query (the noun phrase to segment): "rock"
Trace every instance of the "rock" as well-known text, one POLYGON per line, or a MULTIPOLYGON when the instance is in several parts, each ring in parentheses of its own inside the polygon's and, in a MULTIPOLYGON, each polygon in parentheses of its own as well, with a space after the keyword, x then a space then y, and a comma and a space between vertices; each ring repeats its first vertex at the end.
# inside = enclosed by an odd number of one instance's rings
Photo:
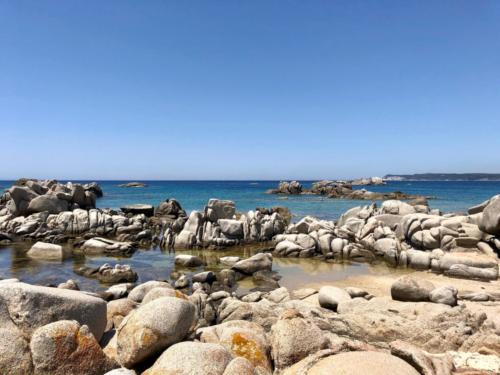
POLYGON ((33 370, 32 360, 28 342, 23 338, 18 330, 1 327, 0 330, 0 363, 1 373, 5 375, 32 374, 33 370))
POLYGON ((187 299, 186 298, 181 292, 177 291, 174 289, 167 288, 163 288, 159 287, 161 288, 154 288, 149 291, 145 296, 142 301, 142 304, 145 304, 162 297, 175 297, 187 299))
POLYGON ((343 289, 337 287, 331 286, 325 286, 320 288, 319 292, 318 299, 320 306, 331 310, 336 311, 338 304, 344 301, 350 300, 351 296, 343 289))
POLYGON ((27 253, 28 256, 32 258, 50 260, 63 260, 64 254, 62 246, 56 244, 52 244, 38 241, 40 242, 35 243, 27 253))
POLYGON ((394 300, 419 302, 420 301, 429 301, 429 296, 432 290, 435 289, 434 285, 429 281, 417 279, 413 277, 408 276, 404 276, 395 281, 391 286, 391 295, 394 300))
POLYGON ((491 199, 482 212, 482 216, 479 223, 479 228, 484 232, 494 235, 500 235, 500 196, 496 196, 491 199))
MULTIPOLYGON (((44 325, 60 320, 76 320, 82 325, 87 325, 98 341, 101 337, 106 325, 106 302, 99 298, 77 291, 38 286, 18 282, 14 283, 0 284, 0 311, 5 308, 9 315, 9 322, 14 323, 28 338, 34 330, 44 325)), ((6 321, 0 321, 1 327, 6 321)), ((6 319, 0 315, 0 320, 6 319)))
POLYGON ((172 289, 172 287, 168 282, 159 281, 151 280, 153 281, 148 281, 135 287, 135 288, 130 291, 128 298, 137 303, 141 303, 146 294, 151 290, 155 288, 165 288, 172 289))
POLYGON ((27 210, 30 213, 44 212, 48 212, 51 214, 57 214, 64 211, 68 211, 68 202, 64 200, 59 199, 53 195, 43 195, 34 198, 30 201, 27 210))
POLYGON ((234 320, 217 325, 200 329, 197 333, 200 337, 200 342, 219 344, 223 346, 236 357, 243 357, 252 363, 253 366, 267 370, 271 370, 271 361, 268 355, 269 351, 269 346, 264 329, 259 325, 255 323, 242 320, 234 320))
POLYGON ((415 208, 407 203, 401 201, 395 200, 387 200, 382 203, 381 210, 383 214, 387 214, 400 215, 402 216, 415 213, 415 208))
MULTIPOLYGON (((124 317, 128 315, 132 311, 138 307, 138 304, 131 300, 127 298, 119 298, 121 299, 114 300, 107 303, 107 322, 106 331, 108 331, 114 327, 117 328, 121 323, 124 317)), ((161 289, 164 290, 169 290, 167 289, 161 289)))
POLYGON ((104 238, 99 237, 95 237, 84 242, 84 243, 81 247, 85 254, 90 255, 105 253, 129 253, 135 250, 135 245, 130 242, 123 242, 111 240, 104 238))
POLYGON ((66 289, 78 291, 81 290, 75 280, 70 279, 65 282, 58 285, 57 288, 64 289, 66 289))
POLYGON ((236 263, 241 260, 241 258, 236 256, 225 256, 227 257, 222 257, 219 259, 221 264, 231 267, 232 266, 236 263))
POLYGON ((182 275, 176 280, 174 285, 176 289, 182 289, 188 287, 190 283, 190 280, 188 276, 186 275, 182 275))
POLYGON ((48 324, 37 329, 33 334, 30 344, 34 368, 36 374, 43 374, 64 375, 70 374, 75 375, 100 375, 117 366, 107 358, 93 335, 85 325, 81 326, 75 321, 62 320, 48 324))
POLYGON ((127 316, 117 330, 117 353, 119 361, 124 367, 131 367, 159 353, 171 345, 180 341, 188 334, 190 328, 194 321, 195 311, 194 305, 187 301, 182 299, 169 297, 162 297, 139 307, 127 316))
POLYGON ((432 290, 429 294, 429 301, 436 303, 442 303, 451 306, 457 306, 457 298, 458 292, 456 288, 452 286, 442 286, 444 287, 439 287, 432 290))
POLYGON ((147 187, 147 184, 139 182, 131 182, 127 183, 117 185, 120 187, 124 187, 128 188, 133 187, 147 187))
POLYGON ((250 275, 260 270, 272 270, 272 263, 273 259, 271 254, 267 253, 259 253, 251 257, 240 261, 236 263, 231 268, 246 275, 250 275))
POLYGON ((216 276, 214 272, 210 271, 205 271, 196 274, 192 276, 192 281, 195 282, 203 283, 207 283, 211 284, 212 283, 216 280, 216 276))
POLYGON ((113 267, 107 263, 98 268, 97 277, 101 282, 110 284, 114 283, 135 282, 138 277, 137 273, 131 269, 130 265, 123 265, 117 264, 113 267))
POLYGON ((434 355, 424 351, 414 345, 400 340, 397 340, 390 343, 391 354, 402 359, 414 367, 420 374, 427 375, 446 375, 451 374, 454 369, 453 363, 451 358, 449 355, 445 354, 434 355))
POLYGON ((198 257, 193 255, 185 254, 180 254, 175 256, 175 264, 178 265, 186 267, 198 267, 202 265, 203 265, 203 261, 198 257))
POLYGON ((419 373, 410 365, 399 358, 386 353, 371 351, 355 351, 329 355, 330 351, 326 350, 314 356, 306 358, 284 371, 282 375, 316 375, 329 374, 356 375, 360 374, 381 375, 419 375, 419 373))
MULTIPOLYGON (((224 372, 223 375, 255 375, 259 373, 250 362, 246 358, 240 357, 236 357, 229 363, 224 372)), ((259 372, 264 373, 265 372, 259 372)))
POLYGON ((142 374, 145 375, 223 375, 226 368, 232 359, 231 353, 221 345, 188 341, 179 343, 172 346, 168 349, 155 361, 154 365, 142 374))
POLYGON ((167 217, 171 219, 176 219, 180 217, 187 217, 185 210, 183 210, 180 204, 177 200, 173 199, 168 199, 165 201, 160 203, 160 205, 156 208, 155 213, 156 216, 167 217))
POLYGON ((205 209, 205 212, 207 219, 213 222, 217 222, 220 219, 232 219, 235 212, 235 204, 233 201, 225 200, 214 199, 210 199, 205 209))
POLYGON ((327 347, 329 342, 321 330, 313 323, 307 320, 296 310, 290 309, 282 313, 278 321, 272 326, 270 339, 272 350, 272 356, 276 371, 280 371, 296 363, 309 355, 327 347))
POLYGON ((154 215, 154 208, 152 205, 146 204, 131 204, 133 205, 128 205, 120 207, 121 211, 125 213, 126 214, 138 215, 143 214, 147 217, 150 217, 154 215))
POLYGON ((303 288, 301 289, 293 290, 291 294, 293 299, 297 299, 301 300, 306 298, 310 296, 318 293, 319 292, 315 289, 311 288, 303 288))
POLYGON ((303 189, 302 185, 297 181, 291 181, 289 182, 285 181, 281 181, 278 186, 277 190, 273 190, 271 191, 272 193, 283 194, 289 194, 294 195, 301 194, 303 189))
POLYGON ((244 237, 243 228, 243 222, 239 221, 240 220, 226 219, 219 219, 218 222, 219 225, 222 233, 223 234, 228 238, 241 239, 244 237))

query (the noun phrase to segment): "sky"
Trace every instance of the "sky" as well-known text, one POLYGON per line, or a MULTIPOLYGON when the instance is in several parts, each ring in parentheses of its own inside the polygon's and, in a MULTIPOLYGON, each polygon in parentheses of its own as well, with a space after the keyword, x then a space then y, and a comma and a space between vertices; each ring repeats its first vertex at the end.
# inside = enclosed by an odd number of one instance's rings
POLYGON ((403 173, 446 172, 500 172, 500 1, 314 1, 261 0, 175 1, 90 1, 0 0, 0 180, 24 177, 71 179, 295 179, 345 178, 403 173))

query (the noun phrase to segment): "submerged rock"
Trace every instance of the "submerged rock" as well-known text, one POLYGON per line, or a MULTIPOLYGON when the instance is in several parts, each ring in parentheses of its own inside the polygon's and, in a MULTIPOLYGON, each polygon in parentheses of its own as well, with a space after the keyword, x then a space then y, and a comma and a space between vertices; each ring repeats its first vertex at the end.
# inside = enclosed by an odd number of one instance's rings
POLYGON ((60 245, 41 242, 40 241, 33 245, 27 253, 28 256, 32 258, 48 260, 62 260, 64 256, 64 252, 62 246, 60 245))

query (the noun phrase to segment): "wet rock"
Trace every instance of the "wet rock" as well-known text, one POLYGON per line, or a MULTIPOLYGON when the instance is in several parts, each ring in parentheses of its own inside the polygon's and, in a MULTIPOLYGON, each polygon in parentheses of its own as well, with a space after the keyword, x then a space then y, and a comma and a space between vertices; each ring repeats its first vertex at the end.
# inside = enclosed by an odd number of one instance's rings
POLYGON ((95 237, 84 242, 84 243, 81 247, 85 254, 90 255, 106 253, 118 253, 120 254, 134 252, 135 248, 134 244, 130 242, 123 242, 97 237, 95 237))
POLYGON ((241 258, 236 256, 227 256, 225 257, 221 257, 220 259, 220 263, 226 266, 232 267, 230 266, 232 266, 236 263, 241 260, 241 258))
POLYGON ((117 366, 106 357, 95 338, 89 330, 87 326, 81 326, 75 321, 62 320, 48 324, 37 329, 33 334, 30 344, 35 374, 43 374, 64 375, 70 374, 79 375, 100 375, 117 366))
POLYGON ((202 265, 203 265, 203 261, 198 257, 193 255, 185 254, 180 254, 175 256, 175 264, 178 265, 186 267, 198 267, 202 265))
POLYGON ((240 261, 234 264, 231 268, 244 274, 249 275, 261 270, 272 270, 272 255, 268 253, 259 253, 251 257, 240 261))
POLYGON ((432 290, 435 289, 434 285, 430 282, 425 280, 417 279, 413 277, 408 276, 404 276, 395 281, 391 286, 391 295, 394 300, 407 301, 412 301, 416 302, 421 301, 429 301, 429 296, 432 290))
POLYGON ((113 267, 107 263, 99 267, 96 277, 102 282, 105 283, 114 283, 135 282, 138 277, 137 273, 131 269, 130 265, 123 265, 117 264, 113 267))
POLYGON ((159 353, 171 345, 180 341, 186 336, 194 320, 195 312, 194 305, 187 301, 182 299, 169 297, 162 297, 141 306, 128 315, 117 330, 117 354, 120 363, 126 367, 131 367, 159 353), (157 318, 162 316, 162 320, 157 318))
POLYGON ((192 276, 192 281, 194 282, 205 283, 209 283, 209 284, 213 283, 216 279, 216 275, 211 271, 205 271, 196 274, 192 276))
POLYGON ((331 310, 336 311, 339 303, 350 300, 351 296, 343 289, 337 287, 331 286, 323 286, 319 291, 318 299, 320 306, 331 310))
POLYGON ((58 285, 57 288, 63 289, 67 289, 72 290, 79 291, 80 289, 77 283, 72 279, 70 279, 65 282, 58 285))
POLYGON ((33 245, 27 253, 28 256, 32 258, 48 260, 62 260, 64 256, 64 252, 62 246, 55 244, 47 243, 38 241, 35 245, 33 245))
MULTIPOLYGON (((102 299, 77 291, 38 286, 18 282, 14 283, 0 284, 0 309, 6 309, 9 313, 9 323, 13 322, 28 338, 35 329, 47 324, 60 320, 76 320, 82 325, 87 325, 96 338, 100 339, 106 325, 106 303, 102 299)), ((0 326, 4 325, 4 317, 0 316, 0 326)))
POLYGON ((143 373, 143 375, 159 375, 163 374, 188 375, 223 375, 226 368, 233 358, 230 352, 220 345, 196 342, 182 342, 172 346, 163 352, 163 354, 155 361, 154 365, 143 373))

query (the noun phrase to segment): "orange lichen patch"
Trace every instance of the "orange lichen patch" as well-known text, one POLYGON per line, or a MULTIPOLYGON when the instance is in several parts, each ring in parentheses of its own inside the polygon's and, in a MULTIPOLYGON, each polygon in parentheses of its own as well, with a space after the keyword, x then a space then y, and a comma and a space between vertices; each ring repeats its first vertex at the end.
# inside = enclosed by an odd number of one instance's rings
POLYGON ((183 293, 177 290, 175 292, 175 296, 178 298, 188 300, 188 297, 183 293))
POLYGON ((148 328, 145 328, 141 330, 140 335, 140 342, 142 345, 149 346, 157 342, 158 341, 158 337, 157 336, 152 330, 148 328))
POLYGON ((257 343, 253 340, 248 339, 240 333, 234 333, 231 337, 231 349, 233 353, 237 356, 245 358, 251 362, 255 366, 266 366, 266 358, 264 354, 257 343))

